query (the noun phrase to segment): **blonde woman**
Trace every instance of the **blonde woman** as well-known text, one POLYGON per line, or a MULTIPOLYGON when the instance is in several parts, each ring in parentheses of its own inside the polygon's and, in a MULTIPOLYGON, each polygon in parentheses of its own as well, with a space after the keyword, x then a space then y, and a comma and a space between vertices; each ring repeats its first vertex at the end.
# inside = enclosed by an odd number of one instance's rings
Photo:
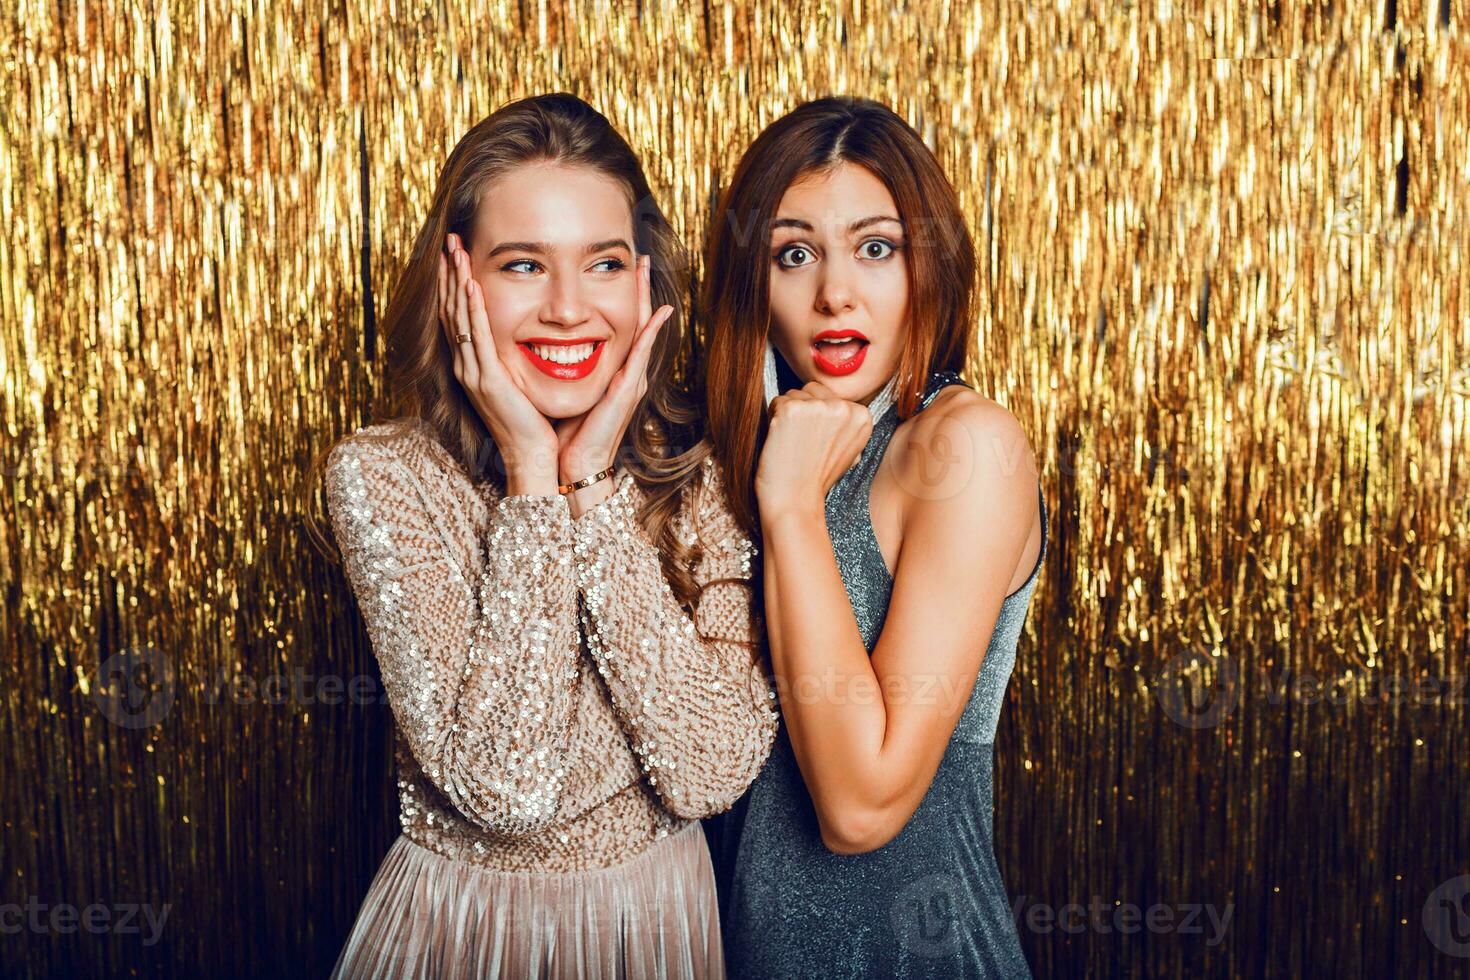
POLYGON ((679 245, 627 143, 599 113, 574 96, 555 94, 511 103, 472 128, 446 161, 427 221, 387 312, 387 373, 394 419, 362 429, 335 445, 325 465, 330 518, 394 714, 402 831, 381 864, 333 974, 339 977, 718 977, 723 969, 714 882, 699 819, 726 809, 758 774, 775 736, 773 695, 756 646, 750 591, 750 542, 726 510, 718 469, 698 434, 696 414, 669 379, 679 347, 679 245))

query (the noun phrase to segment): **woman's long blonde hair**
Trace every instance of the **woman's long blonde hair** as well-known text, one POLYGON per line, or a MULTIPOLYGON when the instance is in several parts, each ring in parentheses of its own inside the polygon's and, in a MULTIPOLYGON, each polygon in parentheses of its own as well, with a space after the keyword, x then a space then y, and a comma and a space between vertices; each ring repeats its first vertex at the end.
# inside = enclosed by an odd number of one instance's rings
MULTIPOLYGON (((437 260, 450 232, 470 244, 481 199, 490 183, 519 166, 543 161, 585 167, 612 178, 626 189, 632 209, 636 251, 651 256, 651 309, 670 304, 676 310, 662 328, 650 355, 647 392, 631 419, 618 457, 645 493, 647 503, 638 517, 660 552, 664 573, 680 602, 690 611, 698 593, 691 570, 698 559, 698 546, 679 541, 671 522, 709 453, 697 404, 677 378, 685 346, 684 297, 689 291, 689 263, 684 248, 653 197, 635 152, 603 115, 583 100, 568 93, 551 93, 508 103, 464 134, 441 170, 431 207, 383 317, 385 405, 379 421, 408 418, 426 426, 474 479, 490 479, 503 491, 506 483, 488 430, 453 373, 453 354, 437 318, 437 260)), ((309 531, 327 555, 336 559, 317 494, 327 453, 315 459, 307 482, 309 531)))

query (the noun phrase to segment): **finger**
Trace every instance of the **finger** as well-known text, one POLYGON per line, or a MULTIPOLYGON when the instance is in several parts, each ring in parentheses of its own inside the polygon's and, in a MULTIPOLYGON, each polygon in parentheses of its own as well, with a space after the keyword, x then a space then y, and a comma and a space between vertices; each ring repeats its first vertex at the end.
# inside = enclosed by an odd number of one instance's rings
POLYGON ((804 385, 802 390, 815 397, 822 398, 833 398, 837 397, 835 393, 823 383, 817 380, 813 380, 804 385))
POLYGON ((640 375, 645 373, 651 357, 651 351, 663 326, 669 321, 674 311, 674 306, 665 304, 652 318, 641 332, 635 344, 634 349, 629 359, 634 365, 633 372, 640 375))
POLYGON ((646 383, 647 367, 651 357, 651 350, 659 331, 673 313, 673 306, 665 305, 660 308, 650 321, 637 335, 626 359, 609 383, 608 392, 620 398, 626 387, 636 391, 646 383))
POLYGON ((450 254, 441 251, 439 258, 439 279, 437 295, 438 315, 441 327, 451 348, 457 348, 452 310, 453 296, 453 273, 450 254))
POLYGON ((640 255, 638 259, 638 317, 637 322, 641 325, 648 323, 651 313, 651 255, 640 255))
POLYGON ((449 336, 448 324, 445 314, 447 263, 444 252, 442 248, 437 258, 436 299, 436 316, 442 331, 452 346, 452 340, 449 336))
POLYGON ((506 374, 495 347, 482 292, 477 280, 469 279, 468 284, 469 332, 472 338, 472 348, 474 355, 471 359, 476 362, 478 376, 497 384, 505 378, 506 374))
POLYGON ((469 265, 464 257, 465 253, 461 250, 458 254, 462 269, 456 280, 454 311, 454 330, 456 334, 456 344, 460 348, 464 361, 465 384, 473 389, 482 385, 483 362, 482 347, 475 335, 469 310, 471 292, 478 284, 462 270, 469 265), (461 335, 469 338, 461 343, 458 339, 461 335))
POLYGON ((449 321, 445 312, 447 301, 448 260, 442 249, 438 257, 438 273, 436 287, 436 316, 447 345, 451 353, 454 376, 463 383, 463 360, 460 347, 455 338, 449 321))
POLYGON ((460 334, 469 332, 468 310, 467 301, 468 295, 466 287, 470 277, 469 273, 467 255, 461 248, 454 251, 455 271, 455 301, 452 313, 455 332, 460 334))

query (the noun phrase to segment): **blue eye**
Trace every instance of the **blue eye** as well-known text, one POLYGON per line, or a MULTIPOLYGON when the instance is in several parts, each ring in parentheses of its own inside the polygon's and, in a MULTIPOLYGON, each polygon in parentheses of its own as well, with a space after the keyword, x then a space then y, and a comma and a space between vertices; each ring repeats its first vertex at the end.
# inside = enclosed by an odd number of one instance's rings
POLYGON ((522 269, 516 267, 520 266, 526 266, 539 267, 535 260, 525 259, 521 260, 515 260, 502 266, 502 270, 529 273, 535 271, 534 269, 522 269))
POLYGON ((874 260, 886 259, 895 252, 900 246, 886 239, 874 238, 863 243, 860 247, 860 253, 863 258, 874 260), (875 246, 884 250, 875 255, 873 250, 875 246))
POLYGON ((593 269, 602 266, 611 266, 601 271, 616 272, 621 270, 626 267, 625 263, 621 260, 616 258, 608 258, 595 263, 593 269))
POLYGON ((809 257, 814 262, 816 257, 809 248, 800 244, 791 244, 778 251, 775 258, 778 265, 784 268, 795 268, 811 263, 805 260, 809 257))

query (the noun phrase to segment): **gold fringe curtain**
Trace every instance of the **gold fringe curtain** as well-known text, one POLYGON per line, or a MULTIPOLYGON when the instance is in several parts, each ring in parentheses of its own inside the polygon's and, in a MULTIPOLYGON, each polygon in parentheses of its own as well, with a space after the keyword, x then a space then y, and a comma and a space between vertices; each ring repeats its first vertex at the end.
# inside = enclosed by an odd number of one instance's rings
POLYGON ((0 906, 47 909, 0 936, 4 975, 325 975, 397 822, 385 708, 349 593, 304 535, 309 460, 369 415, 380 389, 376 322, 448 152, 467 127, 510 98, 569 89, 599 106, 639 149, 663 203, 696 249, 720 184, 756 132, 803 99, 837 91, 883 99, 924 134, 961 192, 982 259, 973 380, 1022 419, 1042 459, 1054 534, 998 737, 997 851, 1037 975, 1283 976, 1307 973, 1450 976, 1467 965, 1451 926, 1470 928, 1466 696, 1470 306, 1465 204, 1470 198, 1470 52, 1460 3, 1361 3, 720 2, 48 3, 20 0, 1 18, 0 445, 0 739, 0 906), (65 930, 51 912, 101 905, 110 928, 65 930), (1118 928, 1117 909, 1172 909, 1172 925, 1118 928), (1183 922, 1190 905, 1230 918, 1218 941, 1183 922), (156 935, 120 924, 128 904, 164 918, 156 935), (1072 929, 1046 920, 1071 902, 1100 910, 1072 929))

